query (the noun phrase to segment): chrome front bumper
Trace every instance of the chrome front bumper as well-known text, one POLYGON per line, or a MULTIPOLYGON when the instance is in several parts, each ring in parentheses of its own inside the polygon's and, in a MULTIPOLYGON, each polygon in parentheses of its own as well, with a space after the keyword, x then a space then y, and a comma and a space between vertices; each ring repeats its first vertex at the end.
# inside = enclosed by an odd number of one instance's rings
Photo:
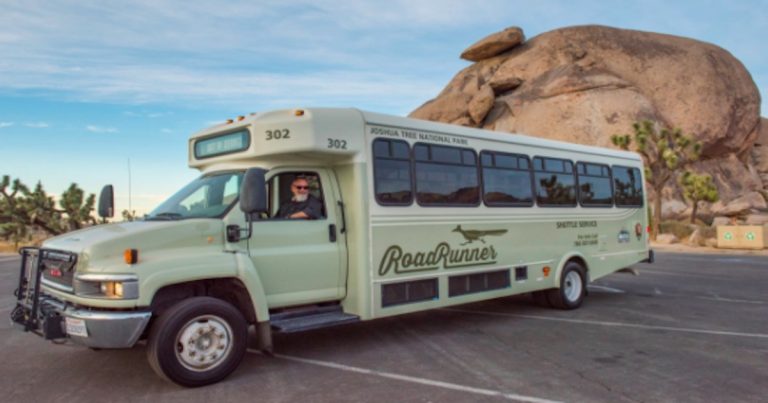
POLYGON ((151 317, 151 311, 107 311, 76 309, 46 295, 41 295, 40 302, 40 317, 36 322, 40 325, 35 329, 28 328, 23 321, 17 319, 24 313, 17 310, 25 308, 19 306, 10 314, 13 323, 24 330, 31 331, 49 340, 69 340, 75 343, 89 347, 110 349, 129 348, 135 345, 144 331, 151 317), (84 324, 86 335, 67 334, 67 326, 68 318, 71 323, 84 324))

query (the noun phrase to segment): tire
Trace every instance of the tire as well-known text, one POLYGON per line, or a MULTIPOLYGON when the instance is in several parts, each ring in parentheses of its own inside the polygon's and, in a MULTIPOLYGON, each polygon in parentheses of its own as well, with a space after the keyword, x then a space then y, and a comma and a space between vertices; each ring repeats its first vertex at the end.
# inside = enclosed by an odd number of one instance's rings
POLYGON ((215 383, 225 378, 237 368, 245 355, 247 344, 247 323, 239 310, 227 302, 212 297, 194 297, 176 303, 155 320, 150 331, 147 349, 148 361, 155 372, 163 378, 186 387, 196 387, 215 383))
POLYGON ((546 295, 550 305, 556 309, 570 310, 578 308, 582 304, 586 294, 585 269, 578 263, 572 261, 567 263, 562 272, 560 280, 560 287, 555 289, 547 290, 546 295))

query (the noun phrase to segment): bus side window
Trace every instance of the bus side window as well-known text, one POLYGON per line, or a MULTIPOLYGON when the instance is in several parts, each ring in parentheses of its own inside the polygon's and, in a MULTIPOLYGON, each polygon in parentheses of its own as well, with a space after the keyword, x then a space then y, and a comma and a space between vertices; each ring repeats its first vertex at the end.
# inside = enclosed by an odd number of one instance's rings
POLYGON ((576 185, 573 167, 573 163, 569 160, 555 158, 539 157, 535 157, 533 162, 534 164, 534 174, 536 189, 536 197, 538 206, 567 207, 575 207, 577 203, 576 185))
POLYGON ((619 166, 613 166, 614 193, 615 203, 617 207, 638 207, 643 206, 643 186, 641 173, 639 169, 635 168, 619 166))
POLYGON ((577 165, 579 202, 585 207, 611 207, 613 204, 613 194, 610 169, 607 165, 594 163, 578 162, 577 165))
POLYGON ((376 139, 373 144, 374 168, 374 180, 375 198, 380 205, 405 206, 412 204, 412 190, 410 148, 408 143, 400 140, 376 139))

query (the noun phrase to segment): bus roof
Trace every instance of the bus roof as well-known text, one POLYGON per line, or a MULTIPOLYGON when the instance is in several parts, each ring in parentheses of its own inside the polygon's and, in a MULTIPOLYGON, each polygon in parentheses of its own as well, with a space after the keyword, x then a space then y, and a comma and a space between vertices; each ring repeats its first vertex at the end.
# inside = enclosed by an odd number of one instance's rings
POLYGON ((210 169, 222 162, 242 161, 269 156, 286 155, 317 155, 322 153, 335 158, 359 154, 367 149, 364 139, 365 126, 380 126, 421 131, 481 140, 609 157, 641 162, 642 158, 636 153, 602 147, 589 146, 547 139, 521 134, 513 134, 480 129, 365 111, 353 108, 305 108, 277 110, 249 114, 202 130, 192 135, 189 140, 189 162, 191 167, 210 169), (200 145, 203 139, 217 137, 222 134, 242 132, 246 130, 250 131, 252 138, 241 140, 234 138, 229 144, 242 144, 242 148, 236 152, 225 155, 212 154, 203 158, 198 158, 196 146, 200 145), (320 136, 329 136, 329 132, 336 137, 348 139, 350 147, 344 150, 328 150, 320 136), (285 128, 293 129, 292 142, 268 141, 273 129, 285 128))

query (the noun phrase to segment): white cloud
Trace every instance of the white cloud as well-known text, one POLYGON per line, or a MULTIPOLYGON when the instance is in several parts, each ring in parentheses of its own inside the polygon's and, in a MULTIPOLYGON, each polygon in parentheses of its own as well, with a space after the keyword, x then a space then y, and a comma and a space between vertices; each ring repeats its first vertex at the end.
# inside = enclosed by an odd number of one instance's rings
POLYGON ((13 126, 16 123, 12 122, 0 122, 0 129, 13 126))
MULTIPOLYGON (((621 7, 607 8, 604 1, 550 1, 534 3, 521 1, 483 0, 470 2, 459 0, 394 0, 387 2, 352 0, 259 0, 233 0, 225 6, 211 2, 182 0, 115 2, 100 2, 27 0, 2 5, 0 43, 0 91, 32 91, 70 100, 138 104, 157 102, 216 104, 246 110, 299 105, 362 105, 392 112, 396 109, 406 112, 435 96, 455 73, 468 64, 457 57, 465 47, 486 35, 512 25, 522 26, 529 38, 539 33, 561 27, 580 24, 603 24, 694 37, 713 42, 730 50, 744 62, 761 88, 767 87, 768 56, 760 39, 768 26, 768 9, 761 1, 693 8, 686 3, 652 0, 624 2, 621 7)), ((125 115, 148 118, 163 118, 161 111, 131 111, 125 115)))
POLYGON ((51 126, 46 122, 27 122, 29 123, 25 123, 24 126, 31 128, 47 128, 51 126))
POLYGON ((161 132, 166 134, 170 134, 174 132, 173 130, 165 128, 161 129, 161 132))
POLYGON ((87 126, 86 127, 86 131, 87 130, 94 133, 117 133, 118 131, 119 130, 113 127, 106 127, 93 125, 89 125, 87 126))

